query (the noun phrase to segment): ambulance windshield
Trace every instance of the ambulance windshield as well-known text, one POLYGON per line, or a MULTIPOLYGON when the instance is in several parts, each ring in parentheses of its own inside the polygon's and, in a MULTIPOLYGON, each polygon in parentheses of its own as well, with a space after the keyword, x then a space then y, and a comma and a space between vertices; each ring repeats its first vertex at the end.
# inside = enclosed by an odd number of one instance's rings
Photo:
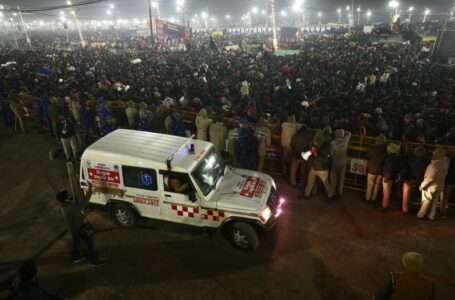
POLYGON ((223 174, 225 168, 225 164, 222 158, 218 152, 212 147, 205 156, 201 160, 192 173, 192 175, 205 197, 210 192, 215 188, 218 181, 223 174))

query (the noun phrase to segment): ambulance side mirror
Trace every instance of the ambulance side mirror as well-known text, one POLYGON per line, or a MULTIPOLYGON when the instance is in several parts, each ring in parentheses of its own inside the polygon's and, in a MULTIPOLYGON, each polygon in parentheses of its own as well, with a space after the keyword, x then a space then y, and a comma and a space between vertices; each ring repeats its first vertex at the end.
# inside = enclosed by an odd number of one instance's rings
POLYGON ((191 192, 190 190, 188 194, 189 196, 189 200, 194 203, 195 202, 197 201, 196 194, 196 193, 193 189, 191 192))

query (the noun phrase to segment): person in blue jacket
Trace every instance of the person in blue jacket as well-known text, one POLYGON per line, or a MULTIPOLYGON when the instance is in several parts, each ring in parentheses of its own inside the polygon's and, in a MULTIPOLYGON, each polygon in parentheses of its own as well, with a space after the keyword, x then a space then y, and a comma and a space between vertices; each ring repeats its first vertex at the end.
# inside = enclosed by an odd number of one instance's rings
POLYGON ((49 102, 46 95, 44 94, 43 94, 39 96, 37 95, 33 98, 32 103, 32 107, 34 112, 36 129, 40 132, 43 122, 47 123, 50 129, 52 125, 50 121, 48 120, 47 115, 47 107, 49 103, 49 102))

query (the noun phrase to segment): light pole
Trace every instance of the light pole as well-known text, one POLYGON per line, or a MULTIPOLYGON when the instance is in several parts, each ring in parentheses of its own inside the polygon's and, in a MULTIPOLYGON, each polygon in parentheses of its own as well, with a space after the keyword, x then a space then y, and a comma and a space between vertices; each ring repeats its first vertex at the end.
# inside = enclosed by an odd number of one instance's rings
POLYGON ((284 20, 287 15, 287 12, 285 10, 281 10, 280 13, 280 17, 281 15, 280 21, 281 25, 284 25, 284 20))
POLYGON ((319 20, 319 25, 321 25, 321 21, 322 13, 320 10, 317 15, 319 20))
MULTIPOLYGON (((79 21, 77 17, 76 11, 72 9, 71 12, 74 18, 80 39, 80 45, 83 47, 85 47, 86 44, 81 31, 79 21)), ((66 1, 67 5, 72 5, 72 2, 70 1, 66 1)))
POLYGON ((117 41, 119 39, 117 29, 117 15, 119 12, 120 11, 115 11, 115 6, 114 4, 110 4, 109 6, 109 10, 107 12, 108 16, 109 15, 113 14, 114 20, 114 30, 117 41))
POLYGON ((31 49, 31 40, 27 32, 27 29, 23 20, 21 10, 20 12, 20 8, 21 7, 17 6, 18 11, 21 23, 21 25, 25 34, 27 44, 28 44, 31 49))
POLYGON ((182 23, 186 26, 188 22, 187 23, 188 18, 187 13, 188 11, 186 6, 185 8, 185 0, 176 0, 176 11, 180 14, 181 18, 180 18, 182 23))
POLYGON ((422 23, 425 23, 427 19, 427 16, 429 16, 431 12, 428 8, 424 11, 424 17, 422 23))
POLYGON ((338 23, 341 24, 342 15, 342 11, 341 8, 339 8, 337 9, 338 19, 338 23))
POLYGON ((154 11, 154 15, 158 18, 160 17, 160 12, 159 3, 157 2, 151 2, 151 7, 154 11))
POLYGON ((204 10, 201 14, 201 16, 204 21, 204 27, 207 28, 208 26, 208 13, 205 11, 204 10))
MULTIPOLYGON (((254 6, 253 8, 252 6, 251 13, 252 14, 248 13, 248 14, 250 18, 250 25, 252 28, 253 24, 253 14, 255 17, 258 13, 259 12, 258 7, 254 6)), ((256 24, 256 19, 255 22, 256 24)))
POLYGON ((228 27, 230 27, 230 21, 231 17, 228 13, 225 17, 228 27))
POLYGON ((296 0, 293 6, 292 7, 293 12, 298 15, 301 14, 302 14, 302 23, 304 23, 304 17, 303 0, 296 0))
POLYGON ((370 22, 370 18, 372 14, 371 10, 368 10, 366 14, 367 24, 367 26, 370 22))
POLYGON ((360 25, 360 19, 361 9, 359 6, 357 9, 358 19, 358 20, 357 24, 360 25))
POLYGON ((391 9, 392 7, 393 12, 391 16, 391 28, 393 32, 395 22, 398 22, 398 16, 399 18, 398 12, 398 8, 400 4, 399 2, 395 0, 391 0, 388 5, 391 9))
MULTIPOLYGON (((276 27, 276 23, 275 4, 275 0, 270 0, 271 11, 272 21, 272 38, 273 46, 274 50, 277 50, 278 48, 277 32, 276 27)), ((267 15, 266 17, 268 17, 267 15)))
POLYGON ((411 23, 412 13, 414 9, 414 7, 412 6, 408 8, 409 16, 408 18, 409 22, 410 23, 411 23))
POLYGON ((346 12, 347 22, 349 25, 350 28, 350 6, 346 6, 346 12))

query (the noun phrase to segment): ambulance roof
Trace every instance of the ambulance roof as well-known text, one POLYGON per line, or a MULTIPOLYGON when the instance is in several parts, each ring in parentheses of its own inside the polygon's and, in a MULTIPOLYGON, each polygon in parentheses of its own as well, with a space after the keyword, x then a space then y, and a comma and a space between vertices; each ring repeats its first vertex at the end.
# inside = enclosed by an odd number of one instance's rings
POLYGON ((203 153, 208 151, 212 144, 202 141, 194 139, 190 142, 195 145, 195 154, 189 154, 187 147, 180 148, 189 139, 182 137, 134 130, 118 129, 95 142, 86 149, 81 160, 88 161, 108 162, 139 167, 160 169, 167 170, 166 160, 174 153, 174 158, 171 163, 172 170, 183 172, 190 172, 198 162, 203 153))

